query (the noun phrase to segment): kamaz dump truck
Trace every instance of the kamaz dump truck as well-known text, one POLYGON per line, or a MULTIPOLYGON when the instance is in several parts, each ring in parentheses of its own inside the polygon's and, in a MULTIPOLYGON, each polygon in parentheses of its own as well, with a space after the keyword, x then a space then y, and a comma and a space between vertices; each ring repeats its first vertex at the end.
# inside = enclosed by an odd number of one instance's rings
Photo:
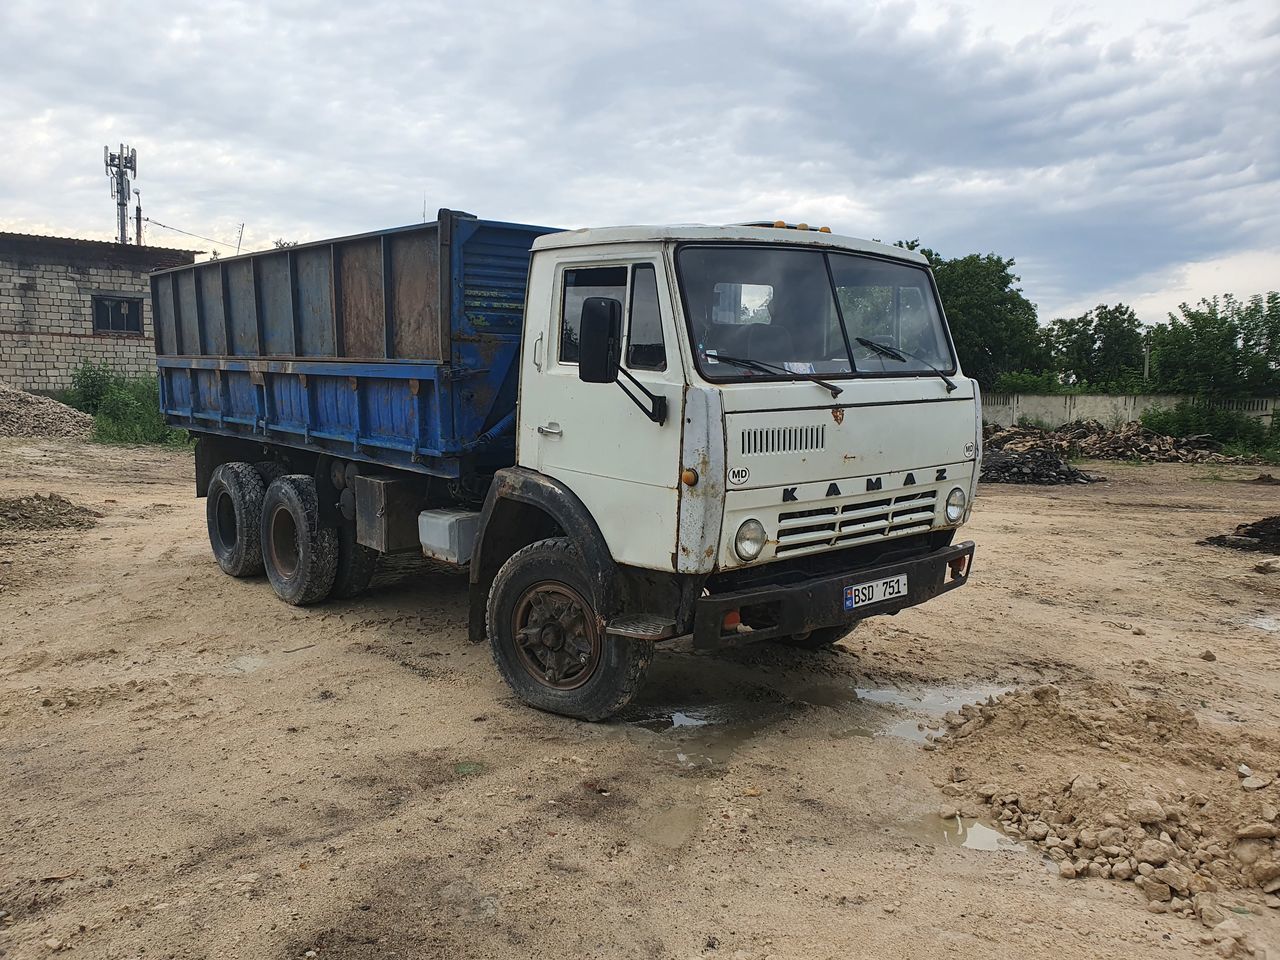
POLYGON ((967 582, 975 545, 955 540, 973 505, 982 434, 978 385, 962 375, 931 271, 917 252, 779 222, 723 226, 633 226, 562 231, 443 211, 430 223, 196 264, 156 273, 151 280, 162 411, 169 423, 196 436, 196 495, 207 498, 208 535, 219 567, 234 577, 265 575, 282 601, 299 605, 353 597, 366 588, 379 557, 414 552, 468 571, 470 639, 488 642, 500 673, 526 704, 591 721, 607 717, 629 703, 659 645, 682 637, 699 651, 760 640, 813 648, 836 643, 862 619, 919 604, 967 582))

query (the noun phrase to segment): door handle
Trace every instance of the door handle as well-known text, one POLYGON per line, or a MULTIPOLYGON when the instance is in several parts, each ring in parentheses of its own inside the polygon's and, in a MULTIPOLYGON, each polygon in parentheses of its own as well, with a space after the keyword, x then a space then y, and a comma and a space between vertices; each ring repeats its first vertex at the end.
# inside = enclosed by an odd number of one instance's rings
POLYGON ((553 421, 546 424, 537 426, 537 432, 543 436, 556 437, 562 436, 563 432, 558 423, 553 421))

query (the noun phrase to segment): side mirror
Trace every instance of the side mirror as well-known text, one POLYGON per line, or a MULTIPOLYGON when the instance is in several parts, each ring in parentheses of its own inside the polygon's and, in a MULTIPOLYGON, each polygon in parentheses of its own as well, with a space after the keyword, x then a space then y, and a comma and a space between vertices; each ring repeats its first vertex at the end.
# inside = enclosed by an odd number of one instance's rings
POLYGON ((618 379, 621 354, 622 305, 617 299, 592 297, 583 302, 579 333, 579 364, 578 373, 580 381, 591 383, 612 383, 618 379))

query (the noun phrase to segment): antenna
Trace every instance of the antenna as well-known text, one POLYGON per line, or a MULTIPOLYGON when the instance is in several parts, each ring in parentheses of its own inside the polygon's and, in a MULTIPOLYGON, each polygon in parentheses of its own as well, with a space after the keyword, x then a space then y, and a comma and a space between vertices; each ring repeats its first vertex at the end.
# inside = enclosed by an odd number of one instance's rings
POLYGON ((108 145, 104 147, 104 165, 106 174, 111 178, 111 196, 117 201, 117 211, 118 241, 122 244, 128 244, 128 206, 131 189, 129 173, 137 174, 137 163, 136 150, 120 144, 119 153, 111 153, 108 145))

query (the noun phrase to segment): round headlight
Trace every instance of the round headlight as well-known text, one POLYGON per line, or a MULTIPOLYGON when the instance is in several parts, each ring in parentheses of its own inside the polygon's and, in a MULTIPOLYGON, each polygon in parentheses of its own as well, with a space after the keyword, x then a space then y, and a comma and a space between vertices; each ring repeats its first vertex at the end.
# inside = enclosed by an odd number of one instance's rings
POLYGON ((954 488, 947 497, 945 511, 947 522, 956 523, 960 521, 964 514, 966 503, 966 495, 962 489, 954 488))
POLYGON ((739 528, 735 537, 734 546, 737 555, 744 561, 750 562, 759 557, 767 541, 767 535, 764 527, 757 519, 747 519, 739 528))

